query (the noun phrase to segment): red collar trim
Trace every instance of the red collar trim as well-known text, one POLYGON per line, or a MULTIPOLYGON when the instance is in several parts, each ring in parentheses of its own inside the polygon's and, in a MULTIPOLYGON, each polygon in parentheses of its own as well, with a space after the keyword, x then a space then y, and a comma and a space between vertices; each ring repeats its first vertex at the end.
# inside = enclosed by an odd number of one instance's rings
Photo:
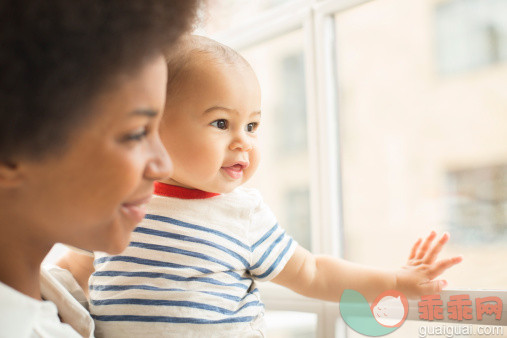
POLYGON ((215 193, 207 192, 195 189, 191 189, 159 182, 154 182, 154 194, 156 195, 168 197, 174 197, 182 199, 204 199, 214 197, 220 195, 219 193, 215 193))

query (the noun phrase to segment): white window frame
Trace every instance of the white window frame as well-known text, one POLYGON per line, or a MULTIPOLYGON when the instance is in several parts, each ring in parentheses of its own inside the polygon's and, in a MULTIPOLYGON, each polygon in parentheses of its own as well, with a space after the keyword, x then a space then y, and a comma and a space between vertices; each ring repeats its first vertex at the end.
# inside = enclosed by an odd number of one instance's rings
MULTIPOLYGON (((307 104, 308 144, 310 171, 318 175, 310 175, 310 196, 312 248, 314 253, 331 255, 342 257, 343 224, 342 213, 341 182, 338 116, 337 79, 334 18, 336 14, 373 0, 294 0, 262 13, 250 20, 212 37, 240 51, 299 29, 303 29, 307 104)), ((306 298, 282 287, 267 282, 260 287, 267 310, 282 311, 298 311, 317 314, 317 337, 347 337, 346 326, 341 319, 338 304, 306 298)), ((507 291, 469 290, 447 290, 441 294, 445 305, 451 294, 469 294, 471 299, 495 295, 501 298, 504 305, 501 323, 486 319, 480 322, 473 320, 462 324, 498 325, 507 326, 507 291)), ((420 321, 417 302, 412 300, 409 304, 409 313, 408 320, 420 321)))

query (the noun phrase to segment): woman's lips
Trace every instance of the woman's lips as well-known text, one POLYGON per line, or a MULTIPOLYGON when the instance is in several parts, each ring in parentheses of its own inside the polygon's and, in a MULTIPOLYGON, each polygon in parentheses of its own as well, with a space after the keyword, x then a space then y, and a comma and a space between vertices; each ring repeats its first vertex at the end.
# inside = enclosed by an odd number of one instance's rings
POLYGON ((131 219, 136 224, 142 221, 146 214, 146 206, 151 199, 151 194, 150 196, 142 199, 131 202, 124 203, 121 205, 121 209, 124 215, 131 219))
POLYGON ((227 175, 233 179, 238 179, 242 178, 243 174, 243 169, 246 168, 246 165, 240 164, 238 163, 231 166, 221 168, 227 175))

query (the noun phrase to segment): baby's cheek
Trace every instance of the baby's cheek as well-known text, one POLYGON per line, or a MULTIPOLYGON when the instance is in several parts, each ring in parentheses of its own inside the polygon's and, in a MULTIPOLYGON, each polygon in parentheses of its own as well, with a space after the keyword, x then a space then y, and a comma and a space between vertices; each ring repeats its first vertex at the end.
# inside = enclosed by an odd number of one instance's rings
POLYGON ((252 168, 249 166, 245 172, 244 170, 243 183, 244 183, 251 179, 252 177, 255 173, 257 169, 257 166, 256 166, 252 168))
POLYGON ((257 170, 258 167, 260 163, 261 157, 260 151, 257 149, 253 149, 249 157, 250 163, 249 167, 248 168, 250 177, 251 176, 253 176, 257 170))

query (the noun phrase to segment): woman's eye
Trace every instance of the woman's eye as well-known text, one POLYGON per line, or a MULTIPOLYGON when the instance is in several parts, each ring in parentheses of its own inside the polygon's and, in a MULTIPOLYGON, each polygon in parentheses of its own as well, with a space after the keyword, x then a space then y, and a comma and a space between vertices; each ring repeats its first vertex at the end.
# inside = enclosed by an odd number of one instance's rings
POLYGON ((135 131, 124 136, 123 141, 127 142, 134 141, 140 141, 146 137, 148 133, 148 129, 145 127, 141 127, 143 128, 136 129, 135 131))
POLYGON ((228 128, 228 121, 223 119, 219 119, 219 120, 214 121, 210 124, 213 126, 219 129, 220 129, 224 130, 228 128))
POLYGON ((255 132, 257 130, 259 123, 257 122, 254 122, 247 124, 246 129, 247 132, 255 132))

